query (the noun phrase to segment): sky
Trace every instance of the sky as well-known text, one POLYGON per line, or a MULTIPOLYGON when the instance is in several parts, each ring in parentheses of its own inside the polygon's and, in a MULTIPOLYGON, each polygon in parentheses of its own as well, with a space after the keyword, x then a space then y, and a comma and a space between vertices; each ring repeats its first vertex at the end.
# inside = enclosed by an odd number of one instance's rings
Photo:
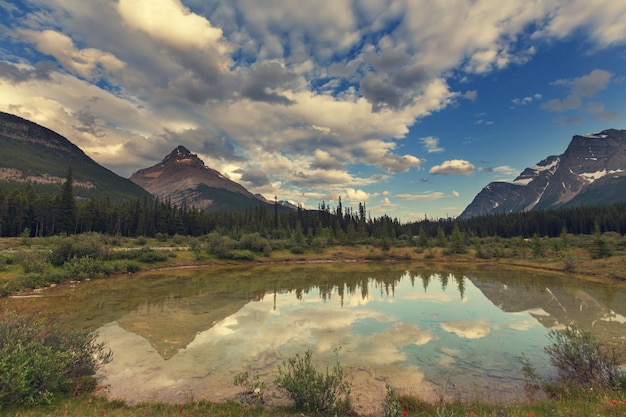
POLYGON ((362 201, 372 218, 386 214, 405 222, 458 216, 484 186, 493 181, 511 181, 525 168, 565 151, 573 135, 626 127, 626 0, 297 0, 96 0, 0 0, 0 110, 20 116, 61 133, 97 162, 126 178, 136 171, 158 163, 178 145, 186 146, 209 166, 254 192, 314 209, 322 202, 355 207, 362 201))

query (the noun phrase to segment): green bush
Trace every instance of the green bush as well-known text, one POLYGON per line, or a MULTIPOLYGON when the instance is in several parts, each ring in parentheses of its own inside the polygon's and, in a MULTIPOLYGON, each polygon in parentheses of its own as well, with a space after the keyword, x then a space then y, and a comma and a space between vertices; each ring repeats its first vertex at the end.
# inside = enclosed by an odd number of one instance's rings
POLYGON ((585 388, 602 388, 619 389, 625 374, 620 368, 624 355, 623 347, 621 351, 616 345, 601 345, 591 333, 574 324, 571 324, 561 331, 552 330, 549 335, 553 343, 544 348, 562 383, 572 383, 585 388))
POLYGON ((142 249, 141 253, 137 258, 138 261, 151 264, 151 263, 162 262, 167 260, 167 255, 158 252, 151 249, 142 249))
POLYGON ((108 274, 108 272, 103 261, 86 256, 79 258, 74 257, 68 261, 65 262, 64 267, 68 277, 72 279, 82 279, 102 276, 108 274))
POLYGON ((271 245, 268 239, 264 238, 258 233, 251 233, 243 235, 239 241, 239 247, 242 249, 247 249, 254 252, 265 252, 269 244, 270 252, 271 250, 271 245))
POLYGON ((108 251, 106 247, 106 238, 102 235, 95 233, 89 233, 68 237, 61 237, 56 239, 54 246, 48 257, 48 261, 55 266, 61 266, 66 262, 73 258, 78 258, 89 257, 95 259, 105 259, 108 255, 108 251))
POLYGON ((346 379, 343 369, 337 361, 331 372, 327 367, 325 372, 317 371, 311 363, 312 354, 311 350, 307 350, 303 357, 299 354, 283 362, 282 366, 278 365, 278 375, 274 381, 278 389, 285 392, 288 397, 294 402, 296 409, 315 412, 325 412, 340 405, 339 397, 344 395, 346 404, 351 391, 351 384, 346 379))
POLYGON ((126 272, 131 273, 135 273, 140 271, 141 270, 141 266, 138 264, 134 262, 128 262, 125 268, 126 272))
POLYGON ((50 265, 46 259, 46 253, 39 251, 25 251, 18 253, 17 258, 18 263, 22 266, 23 270, 26 274, 35 273, 39 274, 43 274, 50 265))
POLYGON ((67 331, 51 325, 36 317, 21 317, 13 312, 5 312, 0 315, 0 410, 10 405, 32 405, 50 402, 57 394, 71 392, 79 387, 90 386, 83 381, 94 376, 100 364, 108 362, 112 354, 105 350, 103 344, 96 343, 96 333, 87 331, 67 331))

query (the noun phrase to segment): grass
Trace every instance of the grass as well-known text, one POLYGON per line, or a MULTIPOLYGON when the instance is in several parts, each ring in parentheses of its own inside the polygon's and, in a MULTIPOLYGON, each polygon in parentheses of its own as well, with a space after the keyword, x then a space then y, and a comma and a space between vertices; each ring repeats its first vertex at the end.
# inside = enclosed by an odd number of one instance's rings
MULTIPOLYGON (((229 401, 217 403, 202 400, 177 404, 167 404, 156 402, 150 402, 128 405, 122 402, 88 394, 82 394, 77 396, 60 398, 51 404, 44 406, 0 410, 0 415, 18 417, 71 416, 75 417, 100 416, 126 417, 130 416, 143 417, 209 416, 218 417, 251 416, 272 417, 335 416, 335 413, 304 413, 289 407, 246 407, 235 401, 229 401)), ((530 403, 498 405, 479 402, 438 404, 431 404, 411 398, 399 397, 401 408, 408 416, 459 417, 473 416, 480 417, 582 417, 586 416, 603 417, 626 416, 625 393, 588 392, 570 398, 558 400, 543 400, 530 403)), ((337 415, 352 415, 349 411, 344 414, 337 415)))

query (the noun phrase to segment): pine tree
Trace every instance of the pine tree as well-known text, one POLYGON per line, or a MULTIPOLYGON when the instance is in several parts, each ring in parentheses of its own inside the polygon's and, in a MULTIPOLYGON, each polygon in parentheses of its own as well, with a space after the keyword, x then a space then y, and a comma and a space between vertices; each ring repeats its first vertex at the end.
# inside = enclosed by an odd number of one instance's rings
POLYGON ((68 174, 58 201, 58 205, 55 232, 64 233, 70 234, 75 232, 77 209, 76 202, 74 197, 73 186, 72 168, 71 165, 68 169, 68 174))

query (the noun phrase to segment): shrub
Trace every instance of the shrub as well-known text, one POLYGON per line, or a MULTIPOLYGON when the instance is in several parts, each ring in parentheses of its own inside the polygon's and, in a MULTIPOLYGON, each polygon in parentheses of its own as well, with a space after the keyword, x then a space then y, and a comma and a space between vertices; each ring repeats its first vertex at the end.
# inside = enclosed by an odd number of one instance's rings
POLYGON ((141 250, 140 254, 137 258, 138 261, 151 264, 152 263, 161 262, 167 260, 167 255, 158 252, 151 249, 145 249, 145 248, 141 250))
POLYGON ((134 262, 128 262, 125 268, 127 273, 135 273, 140 271, 141 270, 141 266, 138 264, 134 262))
POLYGON ((78 387, 93 386, 84 382, 86 377, 91 378, 96 372, 99 365, 110 361, 111 353, 105 350, 103 344, 96 343, 96 333, 87 331, 67 331, 51 325, 36 317, 21 317, 12 312, 5 312, 0 317, 0 409, 12 405, 30 405, 50 402, 57 394, 70 392, 78 387))
POLYGON ((240 394, 240 400, 243 405, 261 405, 264 403, 263 394, 265 387, 265 382, 261 381, 258 372, 253 376, 251 378, 248 372, 243 372, 236 374, 233 381, 234 385, 241 387, 243 390, 240 394))
POLYGON ((51 252, 48 256, 48 261, 56 266, 60 266, 74 257, 78 258, 82 258, 86 256, 95 259, 101 259, 107 257, 106 242, 103 236, 96 233, 89 233, 68 237, 63 237, 57 239, 51 252))
POLYGON ((549 356, 551 364, 555 367, 561 382, 566 383, 573 383, 585 388, 603 388, 618 389, 621 381, 624 377, 624 373, 619 366, 624 355, 615 345, 609 346, 602 346, 590 332, 582 329, 575 324, 571 324, 561 331, 552 330, 549 335, 553 343, 543 349, 549 356))
POLYGON ((230 257, 229 253, 237 247, 237 242, 231 238, 226 236, 221 236, 215 232, 211 232, 207 237, 207 248, 208 252, 214 254, 220 258, 228 258, 230 257))
POLYGON ((24 272, 27 274, 33 273, 42 274, 46 271, 47 267, 50 266, 46 259, 46 253, 39 251, 25 251, 19 253, 17 257, 19 263, 22 267, 24 272))
POLYGON ((292 254, 303 254, 305 253, 305 249, 301 246, 297 245, 294 245, 289 248, 289 249, 292 254))
POLYGON ((347 403, 351 388, 351 384, 347 382, 343 369, 337 361, 331 372, 327 366, 325 373, 317 371, 311 363, 312 354, 311 350, 307 350, 303 357, 299 354, 283 362, 282 366, 278 365, 278 375, 274 381, 278 389, 284 391, 294 403, 296 408, 300 410, 318 412, 325 412, 339 405, 339 397, 344 394, 347 403))
POLYGON ((249 234, 243 235, 239 241, 239 247, 242 249, 246 249, 250 250, 254 252, 266 252, 268 245, 271 252, 271 246, 269 240, 263 237, 258 233, 251 233, 249 234))
POLYGON ((86 256, 79 258, 74 257, 64 264, 64 268, 67 272, 67 276, 72 279, 82 279, 103 276, 108 272, 103 261, 86 256))

